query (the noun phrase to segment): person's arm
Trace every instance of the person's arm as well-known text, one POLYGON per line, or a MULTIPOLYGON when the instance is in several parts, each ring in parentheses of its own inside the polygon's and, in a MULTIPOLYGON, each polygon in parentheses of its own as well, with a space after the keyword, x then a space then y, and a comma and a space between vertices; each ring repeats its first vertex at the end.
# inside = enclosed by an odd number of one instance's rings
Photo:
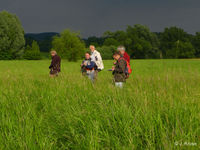
POLYGON ((128 53, 125 52, 124 57, 127 61, 130 65, 130 55, 129 57, 128 53))
POLYGON ((117 69, 116 67, 114 71, 120 73, 124 73, 124 72, 126 68, 126 61, 122 59, 122 60, 119 61, 119 67, 117 69))
POLYGON ((127 61, 130 65, 130 57, 127 53, 127 61))
POLYGON ((53 66, 52 64, 52 62, 49 67, 50 70, 53 66))
POLYGON ((53 68, 54 61, 53 57, 50 65, 49 68, 49 69, 53 68))
POLYGON ((97 52, 95 58, 96 64, 97 66, 101 66, 102 60, 102 58, 99 52, 97 52))
POLYGON ((84 66, 84 62, 86 61, 82 61, 81 66, 82 68, 84 66))

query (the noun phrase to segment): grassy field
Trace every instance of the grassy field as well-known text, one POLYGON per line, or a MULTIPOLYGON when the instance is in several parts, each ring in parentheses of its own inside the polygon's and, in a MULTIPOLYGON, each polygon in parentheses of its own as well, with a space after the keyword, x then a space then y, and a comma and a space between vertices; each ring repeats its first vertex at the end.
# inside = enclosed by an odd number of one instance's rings
POLYGON ((49 78, 48 73, 48 67, 51 60, 43 60, 41 61, 0 61, 0 150, 6 150, 25 149, 29 150, 46 149, 44 150, 59 149, 89 149, 93 150, 98 149, 142 149, 164 149, 168 150, 175 149, 200 149, 200 60, 138 60, 132 61, 133 73, 127 82, 123 90, 118 89, 113 86, 111 72, 107 71, 112 65, 112 61, 104 61, 105 65, 105 70, 99 73, 98 80, 94 86, 85 78, 80 75, 80 63, 70 63, 66 61, 62 61, 62 72, 58 78, 49 78))

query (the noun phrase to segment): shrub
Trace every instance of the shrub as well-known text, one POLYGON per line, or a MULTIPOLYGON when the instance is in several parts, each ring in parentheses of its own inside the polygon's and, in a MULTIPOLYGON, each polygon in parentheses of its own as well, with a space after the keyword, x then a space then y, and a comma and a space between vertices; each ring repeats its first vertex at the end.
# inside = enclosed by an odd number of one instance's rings
POLYGON ((102 59, 106 60, 104 59, 112 59, 113 54, 116 50, 116 48, 118 47, 114 46, 110 45, 112 46, 104 46, 96 48, 96 49, 101 53, 102 59))
POLYGON ((40 60, 41 58, 40 48, 39 47, 36 41, 33 41, 32 46, 31 48, 29 45, 27 46, 24 54, 24 58, 28 60, 40 60))

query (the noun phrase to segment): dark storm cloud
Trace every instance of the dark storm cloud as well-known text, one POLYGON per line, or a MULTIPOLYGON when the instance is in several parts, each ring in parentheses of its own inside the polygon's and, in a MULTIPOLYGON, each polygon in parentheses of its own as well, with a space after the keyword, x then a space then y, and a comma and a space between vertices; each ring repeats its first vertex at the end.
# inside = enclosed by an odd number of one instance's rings
POLYGON ((185 29, 188 32, 193 33, 200 30, 200 21, 199 19, 200 9, 197 7, 200 6, 200 0, 5 0, 4 2, 0 2, 0 10, 6 10, 10 12, 14 13, 19 17, 26 32, 47 32, 51 31, 55 32, 59 32, 66 28, 69 28, 73 30, 80 31, 83 36, 98 35, 102 35, 103 31, 109 30, 113 31, 121 29, 125 29, 127 25, 142 24, 149 26, 152 31, 162 31, 164 27, 173 26, 178 26, 185 29))

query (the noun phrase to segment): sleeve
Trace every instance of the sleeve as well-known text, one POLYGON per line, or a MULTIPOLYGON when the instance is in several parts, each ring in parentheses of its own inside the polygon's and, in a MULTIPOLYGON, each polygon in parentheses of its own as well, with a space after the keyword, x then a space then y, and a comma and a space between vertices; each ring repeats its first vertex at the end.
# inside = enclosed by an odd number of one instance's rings
POLYGON ((95 61, 96 59, 96 64, 97 66, 101 66, 102 58, 99 52, 97 54, 96 52, 95 61))
POLYGON ((50 70, 53 66, 54 65, 50 64, 49 68, 50 70))
POLYGON ((127 60, 130 65, 130 57, 127 53, 127 60))
POLYGON ((53 68, 55 61, 55 59, 53 57, 50 65, 49 68, 49 69, 53 68))
POLYGON ((125 52, 125 57, 124 57, 127 61, 130 65, 130 57, 127 52, 126 54, 125 52))

